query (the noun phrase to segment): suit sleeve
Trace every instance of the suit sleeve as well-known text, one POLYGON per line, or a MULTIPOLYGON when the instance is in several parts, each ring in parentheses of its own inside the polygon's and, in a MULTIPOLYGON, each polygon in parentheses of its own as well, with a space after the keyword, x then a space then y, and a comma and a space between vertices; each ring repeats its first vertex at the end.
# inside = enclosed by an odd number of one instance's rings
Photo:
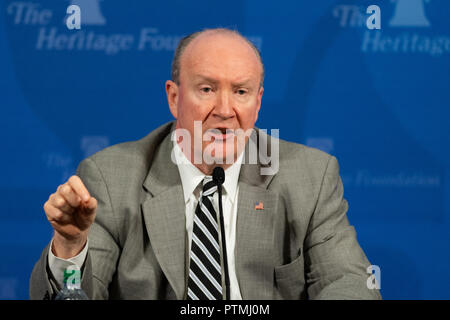
POLYGON ((382 299, 379 290, 367 288, 367 281, 369 274, 365 272, 370 264, 357 240, 355 229, 349 223, 346 215, 348 207, 347 201, 343 197, 343 185, 339 175, 339 166, 335 157, 330 157, 322 181, 316 207, 309 224, 305 241, 305 273, 308 286, 308 295, 310 299, 382 299))
MULTIPOLYGON (((101 171, 93 159, 89 158, 81 162, 77 170, 77 174, 83 182, 91 195, 97 199, 98 205, 95 221, 90 228, 89 233, 89 247, 86 259, 82 269, 82 288, 86 293, 90 299, 109 299, 109 293, 108 289, 114 275, 116 266, 120 253, 118 235, 117 221, 111 201, 107 186, 101 171)), ((30 299, 45 299, 54 297, 60 289, 58 284, 53 277, 48 265, 48 245, 43 251, 41 257, 34 267, 30 279, 30 299)))

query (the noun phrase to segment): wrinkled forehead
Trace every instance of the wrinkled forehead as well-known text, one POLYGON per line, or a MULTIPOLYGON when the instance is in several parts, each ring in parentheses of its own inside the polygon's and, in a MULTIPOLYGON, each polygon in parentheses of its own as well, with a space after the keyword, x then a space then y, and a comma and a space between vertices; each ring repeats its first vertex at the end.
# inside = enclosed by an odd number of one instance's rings
POLYGON ((216 74, 224 75, 228 72, 232 72, 235 77, 247 77, 253 75, 259 79, 262 72, 262 67, 259 59, 255 51, 247 42, 239 36, 231 33, 218 33, 210 32, 197 36, 185 49, 180 60, 180 75, 184 74, 200 73, 212 76, 216 74))

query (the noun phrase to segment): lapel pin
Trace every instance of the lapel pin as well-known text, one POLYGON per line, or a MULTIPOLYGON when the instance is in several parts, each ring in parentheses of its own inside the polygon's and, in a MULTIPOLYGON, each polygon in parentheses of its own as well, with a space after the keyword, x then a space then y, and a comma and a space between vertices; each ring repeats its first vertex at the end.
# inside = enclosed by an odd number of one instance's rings
POLYGON ((261 201, 255 204, 255 210, 264 210, 264 206, 262 201, 261 201))

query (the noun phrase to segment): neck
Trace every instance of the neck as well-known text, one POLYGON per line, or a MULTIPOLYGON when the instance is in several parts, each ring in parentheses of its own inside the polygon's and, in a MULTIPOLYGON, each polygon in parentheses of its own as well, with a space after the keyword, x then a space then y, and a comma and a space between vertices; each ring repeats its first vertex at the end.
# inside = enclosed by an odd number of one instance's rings
MULTIPOLYGON (((194 164, 193 162, 193 165, 199 169, 200 171, 206 175, 212 175, 212 173, 215 167, 221 167, 225 170, 231 166, 233 164, 214 164, 214 163, 209 165, 205 163, 199 164, 194 164)), ((190 162, 192 163, 192 161, 190 162)))

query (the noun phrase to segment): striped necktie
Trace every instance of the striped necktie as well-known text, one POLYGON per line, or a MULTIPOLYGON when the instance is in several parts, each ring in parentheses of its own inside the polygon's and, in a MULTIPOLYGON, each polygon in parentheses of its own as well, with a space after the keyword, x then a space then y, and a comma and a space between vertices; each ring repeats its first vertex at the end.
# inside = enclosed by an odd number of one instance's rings
POLYGON ((212 204, 214 194, 217 190, 217 185, 212 181, 212 177, 206 176, 203 182, 203 188, 200 200, 195 210, 192 239, 191 244, 187 300, 223 300, 222 287, 222 277, 219 238, 219 231, 217 215, 212 204))

